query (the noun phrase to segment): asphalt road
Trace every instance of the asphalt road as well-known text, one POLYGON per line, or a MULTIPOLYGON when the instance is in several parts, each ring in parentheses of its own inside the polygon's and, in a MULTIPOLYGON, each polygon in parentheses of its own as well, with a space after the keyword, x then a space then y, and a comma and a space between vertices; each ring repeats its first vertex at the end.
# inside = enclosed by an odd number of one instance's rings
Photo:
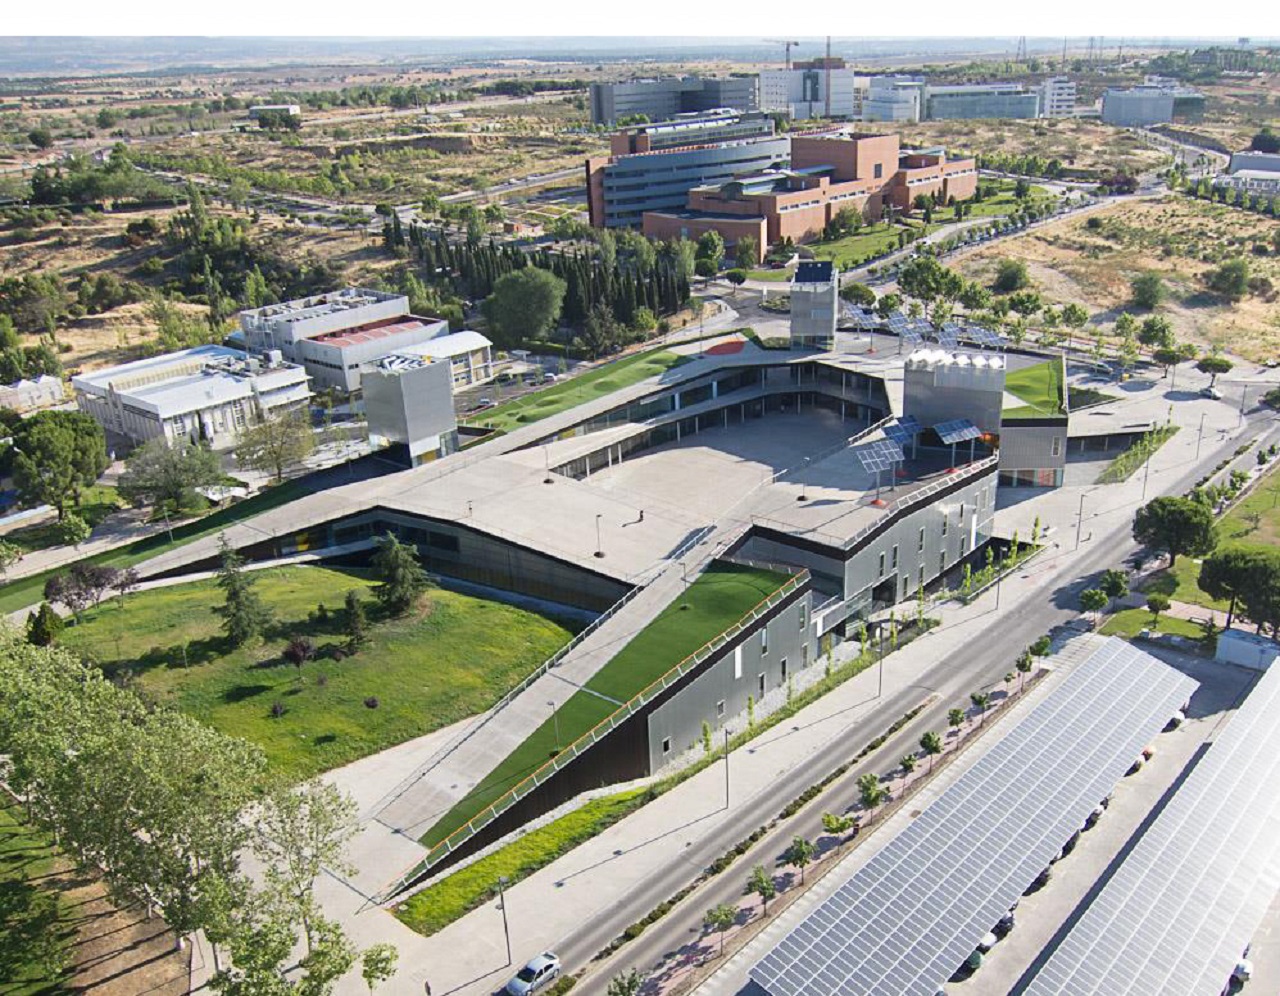
MULTIPOLYGON (((881 774, 891 769, 902 755, 916 748, 922 732, 946 729, 946 710, 968 701, 969 692, 981 687, 1000 686, 1020 651, 1043 634, 1078 615, 1078 595, 1099 572, 1119 564, 1138 550, 1125 523, 1095 537, 1084 555, 1051 572, 1026 601, 1025 609, 1001 621, 996 653, 976 653, 966 645, 939 659, 920 684, 890 697, 865 720, 857 734, 832 743, 814 756, 805 773, 779 793, 761 793, 747 802, 715 838, 693 843, 678 861, 609 908, 608 913, 585 922, 555 947, 568 970, 578 971, 623 929, 692 881, 711 861, 774 817, 799 792, 827 775, 931 693, 933 703, 882 747, 849 771, 794 817, 783 822, 694 897, 621 949, 622 965, 651 969, 658 961, 702 933, 702 916, 708 907, 740 898, 749 868, 758 863, 771 868, 796 834, 812 840, 822 834, 821 813, 841 810, 857 797, 856 778, 869 771, 881 774)), ((1239 445, 1238 436, 1205 453, 1167 492, 1179 495, 1239 445)), ((1264 434, 1264 445, 1280 437, 1280 424, 1269 410, 1250 414, 1251 435, 1264 434)), ((601 972, 579 988, 584 993, 604 992, 609 974, 601 972)), ((1253 450, 1239 458, 1243 466, 1255 459, 1253 450)))

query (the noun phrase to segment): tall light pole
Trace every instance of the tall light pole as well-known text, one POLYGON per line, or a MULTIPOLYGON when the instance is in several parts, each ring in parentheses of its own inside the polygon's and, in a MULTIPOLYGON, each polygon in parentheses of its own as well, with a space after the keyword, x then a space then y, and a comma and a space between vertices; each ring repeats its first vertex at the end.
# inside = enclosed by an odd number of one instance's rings
POLYGON ((601 535, 601 525, 602 513, 597 513, 595 518, 597 538, 597 547, 594 556, 597 558, 603 558, 605 554, 602 548, 601 535))
POLYGON ((878 628, 879 655, 877 672, 878 674, 878 683, 877 698, 881 697, 883 688, 884 639, 884 631, 883 622, 878 628))
POLYGON ((1149 476, 1152 453, 1148 453, 1145 465, 1144 476, 1143 481, 1142 500, 1145 504, 1145 497, 1147 492, 1147 488, 1149 476))
POLYGON ((1077 525, 1076 539, 1074 549, 1077 551, 1080 545, 1083 517, 1083 508, 1084 502, 1087 492, 1082 492, 1080 496, 1077 525))
POLYGON ((730 776, 729 761, 730 755, 729 732, 726 727, 723 731, 724 740, 725 782, 725 809, 728 810, 730 805, 730 776))
POLYGON ((512 965, 512 953, 507 914, 505 903, 505 887, 509 879, 505 875, 498 878, 498 884, 500 896, 500 901, 499 905, 502 913, 503 924, 507 955, 507 965, 512 965))
POLYGON ((1198 460, 1200 456, 1206 413, 1202 412, 1200 420, 1195 457, 1198 460))
POLYGON ((548 700, 547 704, 551 710, 555 728, 556 746, 556 753, 559 754, 561 750, 561 743, 560 730, 558 722, 558 710, 554 701, 548 700))

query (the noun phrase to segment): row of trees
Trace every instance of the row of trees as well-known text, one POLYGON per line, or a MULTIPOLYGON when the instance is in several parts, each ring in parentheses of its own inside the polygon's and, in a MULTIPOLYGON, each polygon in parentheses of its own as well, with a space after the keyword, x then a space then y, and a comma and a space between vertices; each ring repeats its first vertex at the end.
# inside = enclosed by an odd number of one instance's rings
MULTIPOLYGON (((354 805, 330 786, 315 781, 297 790, 268 788, 264 755, 257 747, 224 735, 180 713, 149 709, 132 692, 118 687, 62 649, 33 647, 7 629, 0 630, 0 748, 8 757, 8 785, 24 800, 30 820, 54 834, 61 848, 80 864, 100 869, 113 900, 158 912, 181 940, 201 928, 214 946, 216 972, 210 986, 223 994, 326 994, 361 956, 339 925, 323 916, 314 898, 314 884, 324 868, 343 868, 342 852, 354 825, 354 805), (252 852, 268 870, 260 882, 251 881, 240 869, 241 854, 252 852), (306 953, 294 964, 293 949, 301 941, 306 953), (220 950, 231 954, 231 965, 220 965, 220 950), (255 808, 254 820, 243 819, 250 806, 255 808)), ((390 977, 395 967, 395 950, 383 945, 364 953, 364 968, 370 985, 390 977)))

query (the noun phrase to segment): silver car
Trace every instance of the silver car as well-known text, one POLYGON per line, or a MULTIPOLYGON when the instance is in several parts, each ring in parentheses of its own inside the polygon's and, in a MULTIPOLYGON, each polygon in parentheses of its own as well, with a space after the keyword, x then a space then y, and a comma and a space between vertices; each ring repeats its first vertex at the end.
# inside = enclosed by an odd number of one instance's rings
POLYGON ((526 996, 540 992, 547 987, 561 974, 561 964, 557 955, 547 952, 532 958, 507 984, 504 991, 511 996, 526 996))

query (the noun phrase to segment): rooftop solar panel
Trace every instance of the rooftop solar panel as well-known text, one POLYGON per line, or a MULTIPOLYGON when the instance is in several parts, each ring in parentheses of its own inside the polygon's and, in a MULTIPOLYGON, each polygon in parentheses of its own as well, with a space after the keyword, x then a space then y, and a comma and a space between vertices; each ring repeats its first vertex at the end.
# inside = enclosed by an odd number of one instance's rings
POLYGON ((943 348, 954 349, 958 347, 959 341, 957 333, 944 328, 938 331, 937 336, 937 341, 943 348))
POLYGON ((883 430, 884 434, 890 439, 902 445, 908 444, 912 442, 918 430, 914 428, 897 423, 885 426, 883 430))
POLYGON ((878 473, 904 461, 905 456, 900 445, 892 440, 886 439, 875 441, 856 448, 854 452, 865 470, 870 473, 878 473))
POLYGON ((933 428, 940 438, 942 443, 948 445, 977 438, 983 434, 969 419, 955 419, 936 424, 933 428))
POLYGON ((901 332, 901 337, 902 341, 913 347, 917 347, 923 344, 923 339, 919 333, 913 330, 906 330, 901 332))
POLYGON ((970 767, 940 797, 870 859, 750 970, 750 977, 771 996, 933 996, 1083 822, 1096 803, 1108 793, 1146 743, 1195 689, 1195 682, 1121 640, 1109 639, 1063 679, 1060 685, 970 767))
POLYGON ((1274 831, 1280 818, 1280 728, 1274 720, 1280 709, 1280 670, 1274 667, 1266 673, 1151 826, 1025 990, 1030 996, 1104 994, 1119 996, 1159 993, 1163 996, 1219 996, 1280 886, 1280 835, 1274 831))

